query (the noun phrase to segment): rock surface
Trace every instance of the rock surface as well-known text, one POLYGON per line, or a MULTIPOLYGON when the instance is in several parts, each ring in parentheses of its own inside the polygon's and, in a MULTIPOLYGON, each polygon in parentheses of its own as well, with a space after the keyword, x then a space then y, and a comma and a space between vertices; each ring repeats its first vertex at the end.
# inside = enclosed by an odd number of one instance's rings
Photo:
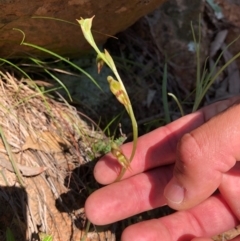
POLYGON ((83 39, 80 28, 75 20, 81 17, 86 18, 96 15, 93 28, 96 30, 95 35, 97 43, 103 43, 108 37, 108 35, 113 35, 120 31, 122 31, 134 23, 142 16, 156 9, 165 0, 134 0, 130 1, 124 0, 119 1, 103 0, 96 1, 92 0, 70 0, 66 1, 52 0, 35 1, 17 0, 5 0, 0 2, 0 32, 1 36, 0 47, 0 57, 15 57, 24 56, 31 54, 43 55, 43 53, 20 45, 23 35, 18 31, 14 31, 13 28, 21 29, 25 34, 27 42, 44 47, 62 55, 72 56, 76 56, 83 52, 89 46, 83 39), (64 20, 69 22, 57 21, 56 19, 64 20))

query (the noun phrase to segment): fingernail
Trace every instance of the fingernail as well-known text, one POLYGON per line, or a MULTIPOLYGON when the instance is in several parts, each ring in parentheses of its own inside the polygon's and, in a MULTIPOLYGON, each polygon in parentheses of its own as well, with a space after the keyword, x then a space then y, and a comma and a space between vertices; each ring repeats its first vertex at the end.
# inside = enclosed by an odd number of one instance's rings
POLYGON ((183 201, 184 197, 184 188, 175 183, 169 183, 169 185, 165 188, 164 195, 170 202, 174 203, 179 204, 183 201))

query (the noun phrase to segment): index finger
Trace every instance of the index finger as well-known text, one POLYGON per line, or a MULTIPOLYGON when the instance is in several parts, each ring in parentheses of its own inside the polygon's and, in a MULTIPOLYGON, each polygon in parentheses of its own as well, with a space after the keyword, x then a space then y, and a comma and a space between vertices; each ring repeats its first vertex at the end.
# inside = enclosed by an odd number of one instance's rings
MULTIPOLYGON (((203 108, 196 112, 185 116, 163 127, 161 127, 143 136, 138 138, 137 149, 136 153, 131 164, 131 170, 127 170, 123 178, 127 178, 131 176, 159 166, 166 165, 174 162, 176 157, 176 147, 178 142, 184 134, 193 130, 200 126, 211 118, 229 107, 234 103, 240 99, 238 96, 226 100, 220 101, 203 108)), ((120 172, 121 166, 110 153, 99 160, 95 167, 94 172, 95 177, 98 182, 104 184, 108 184, 114 181, 120 172)), ((122 150, 127 157, 131 155, 132 143, 128 143, 122 146, 122 150)))

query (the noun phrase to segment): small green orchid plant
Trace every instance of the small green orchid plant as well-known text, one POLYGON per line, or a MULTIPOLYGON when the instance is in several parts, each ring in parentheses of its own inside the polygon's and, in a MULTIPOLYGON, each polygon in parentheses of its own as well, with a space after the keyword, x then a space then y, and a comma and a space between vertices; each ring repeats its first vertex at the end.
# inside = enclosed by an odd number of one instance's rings
POLYGON ((123 104, 130 118, 132 123, 133 133, 133 145, 132 152, 130 158, 127 158, 121 149, 116 143, 112 142, 111 145, 111 151, 114 157, 116 157, 118 161, 122 167, 121 171, 116 180, 119 181, 122 177, 127 169, 130 168, 130 164, 135 154, 137 145, 138 132, 138 128, 137 124, 132 107, 131 103, 124 85, 119 75, 113 60, 109 53, 105 48, 104 53, 100 51, 95 42, 91 31, 92 23, 94 16, 91 18, 89 18, 77 20, 81 27, 84 36, 88 43, 93 47, 97 54, 97 64, 98 72, 99 74, 104 64, 104 63, 112 70, 115 76, 116 80, 111 76, 107 76, 107 80, 109 84, 111 92, 115 95, 118 101, 123 104))

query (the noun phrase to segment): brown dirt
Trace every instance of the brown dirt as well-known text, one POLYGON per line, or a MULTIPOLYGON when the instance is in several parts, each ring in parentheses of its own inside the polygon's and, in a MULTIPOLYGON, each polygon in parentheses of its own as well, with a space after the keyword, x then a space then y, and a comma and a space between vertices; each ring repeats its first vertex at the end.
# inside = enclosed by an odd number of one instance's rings
POLYGON ((0 151, 0 186, 0 217, 0 239, 5 241, 5 233, 8 227, 13 233, 16 240, 39 240, 40 236, 44 234, 52 235, 56 241, 80 240, 85 222, 83 211, 84 200, 88 194, 88 184, 84 178, 92 169, 87 165, 91 139, 91 135, 98 135, 96 131, 91 130, 86 123, 80 117, 75 108, 62 101, 56 101, 42 94, 29 86, 30 80, 18 80, 9 74, 0 72, 0 84, 1 108, 0 121, 1 132, 0 151))

